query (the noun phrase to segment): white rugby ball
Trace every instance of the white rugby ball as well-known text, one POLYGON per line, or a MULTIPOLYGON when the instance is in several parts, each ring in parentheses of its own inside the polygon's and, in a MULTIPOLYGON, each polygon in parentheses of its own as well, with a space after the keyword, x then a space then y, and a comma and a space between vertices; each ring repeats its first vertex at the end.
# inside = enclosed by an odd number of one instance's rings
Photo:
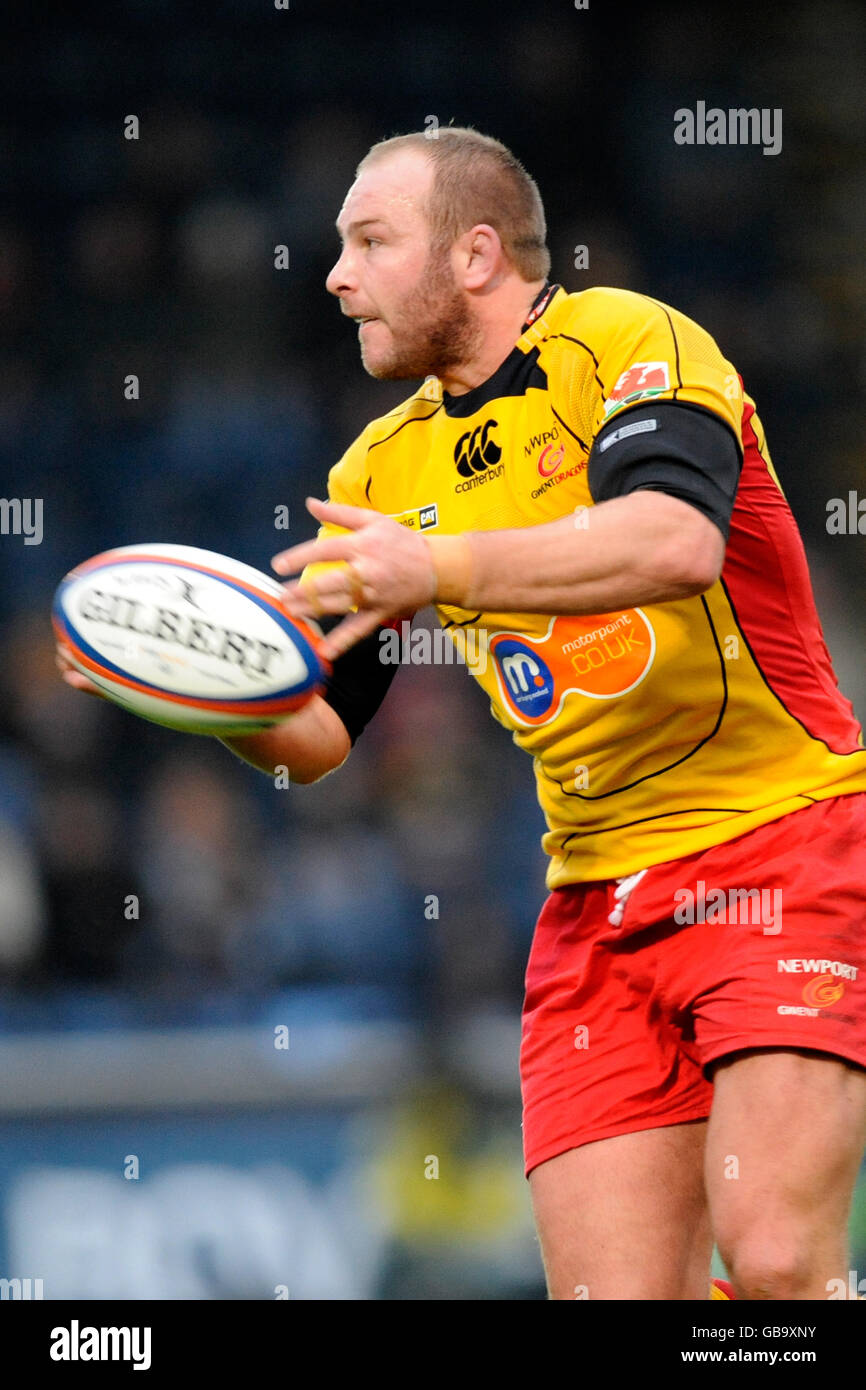
POLYGON ((64 578, 55 594, 52 617, 56 635, 71 662, 117 704, 146 719, 182 731, 209 734, 244 734, 268 728, 304 705, 324 684, 331 667, 320 651, 321 632, 312 624, 292 618, 284 608, 281 583, 262 572, 218 553, 182 545, 142 544, 109 550, 79 565, 64 578))

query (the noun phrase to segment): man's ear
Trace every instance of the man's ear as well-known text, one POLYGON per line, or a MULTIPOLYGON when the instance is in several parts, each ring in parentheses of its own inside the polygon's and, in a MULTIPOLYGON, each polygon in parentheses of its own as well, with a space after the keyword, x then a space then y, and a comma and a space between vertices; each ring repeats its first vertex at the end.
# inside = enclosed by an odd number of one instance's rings
POLYGON ((501 240, 497 231, 488 224, 478 224, 458 239, 456 250, 460 277, 464 288, 468 290, 479 290, 485 287, 501 273, 504 255, 501 240))

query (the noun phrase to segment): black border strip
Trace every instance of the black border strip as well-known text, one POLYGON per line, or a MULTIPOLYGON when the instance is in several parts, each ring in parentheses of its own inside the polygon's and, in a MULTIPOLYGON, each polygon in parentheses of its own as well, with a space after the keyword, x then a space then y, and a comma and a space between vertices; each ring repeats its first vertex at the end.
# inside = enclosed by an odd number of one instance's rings
POLYGON ((393 431, 382 439, 375 441, 368 446, 367 453, 371 452, 373 448, 378 447, 393 438, 404 428, 409 424, 426 422, 442 409, 443 402, 440 402, 433 411, 424 417, 412 416, 407 419, 393 431))
POLYGON ((547 779, 559 786, 564 796, 586 802, 599 802, 632 789, 644 782, 659 776, 679 766, 690 759, 718 733, 725 714, 728 701, 728 690, 725 661, 705 596, 701 593, 700 598, 719 658, 723 689, 722 701, 714 728, 688 752, 671 764, 648 773, 632 782, 619 787, 598 796, 590 796, 575 792, 568 792, 558 779, 551 777, 547 779))

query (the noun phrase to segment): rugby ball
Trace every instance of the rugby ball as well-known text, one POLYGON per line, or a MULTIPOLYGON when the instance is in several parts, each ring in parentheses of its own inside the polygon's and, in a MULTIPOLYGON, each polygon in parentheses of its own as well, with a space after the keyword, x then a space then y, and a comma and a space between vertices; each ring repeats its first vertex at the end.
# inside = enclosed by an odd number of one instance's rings
POLYGON ((324 684, 331 667, 320 651, 321 632, 315 625, 292 618, 284 608, 281 583, 251 567, 217 553, 179 544, 140 544, 109 550, 88 560, 67 574, 55 593, 52 616, 55 633, 69 660, 114 702, 141 717, 173 729, 202 734, 244 734, 266 729, 301 708, 324 684))

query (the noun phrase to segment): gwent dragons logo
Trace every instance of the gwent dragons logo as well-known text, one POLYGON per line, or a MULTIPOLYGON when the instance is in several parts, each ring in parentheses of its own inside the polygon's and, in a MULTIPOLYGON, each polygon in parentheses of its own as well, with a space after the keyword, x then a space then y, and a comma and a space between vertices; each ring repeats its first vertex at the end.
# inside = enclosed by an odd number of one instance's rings
POLYGON ((458 493, 467 491, 501 476, 505 465, 501 463, 502 449, 491 433, 498 426, 498 422, 491 418, 482 425, 461 435, 454 450, 454 458, 458 473, 467 481, 456 485, 454 490, 458 493))
POLYGON ((859 968, 836 960, 794 958, 777 960, 777 968, 780 973, 803 973, 813 975, 802 989, 803 1006, 780 1005, 776 1011, 780 1014, 789 1014, 817 1016, 820 1010, 838 1003, 845 993, 844 980, 856 981, 859 968))

